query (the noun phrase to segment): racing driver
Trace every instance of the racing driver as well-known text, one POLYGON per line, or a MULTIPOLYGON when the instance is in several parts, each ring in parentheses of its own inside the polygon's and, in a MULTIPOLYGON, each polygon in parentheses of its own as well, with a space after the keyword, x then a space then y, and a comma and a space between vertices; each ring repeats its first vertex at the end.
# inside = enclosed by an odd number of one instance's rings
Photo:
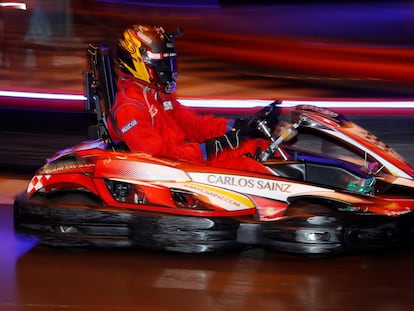
POLYGON ((181 34, 181 29, 169 35, 161 26, 134 25, 130 28, 126 29, 119 41, 116 58, 118 80, 117 85, 118 89, 115 101, 108 118, 108 126, 110 135, 114 141, 122 141, 126 144, 130 151, 147 153, 154 156, 159 156, 179 160, 208 163, 217 166, 270 173, 266 168, 251 157, 245 155, 254 155, 258 147, 266 148, 268 144, 267 140, 255 138, 254 129, 249 129, 245 120, 238 119, 234 120, 198 114, 190 108, 180 104, 175 95, 177 75, 176 60, 177 55, 173 40, 177 36, 181 34))

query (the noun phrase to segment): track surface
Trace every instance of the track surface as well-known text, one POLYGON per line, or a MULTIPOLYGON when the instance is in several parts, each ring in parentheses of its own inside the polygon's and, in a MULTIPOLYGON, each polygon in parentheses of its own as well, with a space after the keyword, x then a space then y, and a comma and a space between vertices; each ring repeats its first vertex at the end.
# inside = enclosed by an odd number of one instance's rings
POLYGON ((366 309, 383 311, 392 310, 403 311, 412 309, 414 305, 412 294, 414 286, 410 281, 414 276, 412 265, 414 254, 412 250, 387 253, 376 253, 328 258, 316 258, 289 255, 256 249, 238 253, 199 255, 162 253, 125 250, 90 250, 56 249, 37 246, 35 242, 19 239, 13 235, 11 208, 8 204, 0 206, 0 240, 2 247, 0 266, 0 310, 97 310, 195 310, 286 310, 361 310, 366 309))
MULTIPOLYGON (((82 250, 45 248, 32 241, 15 236, 13 227, 12 202, 15 194, 24 189, 32 173, 55 151, 77 143, 87 137, 87 127, 94 122, 93 116, 81 112, 65 113, 54 111, 25 111, 2 107, 0 114, 0 311, 25 310, 31 311, 80 310, 201 310, 354 310, 405 311, 414 309, 414 288, 412 263, 414 259, 414 249, 384 253, 359 254, 326 258, 310 258, 254 249, 239 253, 202 255, 189 255, 126 250, 82 250)), ((189 96, 260 98, 387 98, 405 99, 414 97, 412 85, 391 83, 385 81, 357 79, 343 75, 333 76, 246 66, 227 62, 208 55, 195 57, 194 51, 184 52, 179 81, 182 95, 189 96)), ((413 43, 410 11, 404 11, 404 18, 398 21, 392 20, 394 6, 380 5, 377 10, 388 13, 380 18, 383 31, 379 34, 375 32, 377 20, 365 19, 362 27, 358 20, 358 14, 352 15, 349 8, 340 7, 341 17, 347 20, 347 33, 340 33, 343 23, 334 19, 335 6, 324 9, 321 4, 312 11, 304 5, 296 11, 293 7, 280 8, 278 19, 265 9, 245 9, 214 12, 208 17, 195 13, 184 16, 172 11, 166 13, 170 24, 184 23, 212 31, 245 32, 245 25, 255 25, 271 31, 270 36, 312 36, 316 34, 325 39, 356 40, 400 45, 413 43), (271 20, 277 20, 278 30, 264 26, 271 20), (255 16, 256 23, 242 22, 246 16, 255 16), (217 23, 229 17, 225 15, 230 13, 233 23, 217 23), (329 18, 314 19, 324 11, 329 18)), ((82 82, 79 74, 83 69, 84 45, 75 48, 69 58, 57 51, 53 58, 53 84, 50 80, 50 63, 39 63, 39 68, 28 68, 24 71, 3 70, 0 75, 1 86, 11 88, 16 87, 73 91, 81 91, 82 82)), ((413 121, 411 116, 366 116, 351 116, 355 121, 373 132, 414 163, 414 151, 412 145, 413 121)), ((82 18, 77 31, 83 44, 94 38, 101 40, 107 33, 119 35, 119 28, 137 18, 145 21, 159 19, 155 9, 145 9, 145 15, 109 13, 103 10, 100 16, 82 18), (115 18, 117 27, 98 27, 115 18)), ((362 4, 355 7, 358 13, 369 9, 362 4)), ((211 46, 216 41, 200 42, 211 46)))

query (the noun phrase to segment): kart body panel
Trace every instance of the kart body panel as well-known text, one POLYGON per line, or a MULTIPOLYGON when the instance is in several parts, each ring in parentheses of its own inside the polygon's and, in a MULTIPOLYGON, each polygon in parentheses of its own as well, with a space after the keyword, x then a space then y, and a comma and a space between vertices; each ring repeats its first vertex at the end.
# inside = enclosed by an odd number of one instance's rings
POLYGON ((345 162, 317 157, 291 161, 273 159, 263 164, 270 168, 270 173, 266 174, 212 167, 202 164, 189 163, 157 158, 145 154, 114 150, 100 140, 85 142, 57 153, 34 175, 25 192, 16 197, 14 206, 16 230, 21 233, 38 237, 41 242, 48 245, 72 246, 136 247, 166 251, 189 252, 213 252, 243 249, 247 247, 264 247, 279 251, 302 253, 334 253, 338 252, 368 250, 400 245, 411 235, 411 221, 414 202, 413 197, 376 195, 371 185, 373 177, 345 162), (325 178, 316 178, 315 168, 319 168, 325 178), (354 188, 348 185, 362 182, 366 186, 354 188), (328 175, 334 176, 335 183, 331 183, 328 175), (298 171, 303 174, 297 178, 298 171))

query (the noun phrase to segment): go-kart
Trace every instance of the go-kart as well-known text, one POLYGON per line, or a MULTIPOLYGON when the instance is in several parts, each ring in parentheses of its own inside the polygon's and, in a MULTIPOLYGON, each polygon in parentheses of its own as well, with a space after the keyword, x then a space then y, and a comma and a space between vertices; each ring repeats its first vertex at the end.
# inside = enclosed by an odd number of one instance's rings
POLYGON ((337 158, 303 152, 289 144, 295 137, 298 129, 307 125, 306 115, 322 116, 332 123, 340 122, 334 115, 314 107, 299 107, 287 126, 277 133, 268 125, 274 120, 268 120, 278 103, 273 103, 250 118, 249 125, 253 124, 269 141, 268 148, 257 153, 254 158, 269 169, 269 174, 207 166, 203 164, 176 161, 169 159, 152 157, 147 154, 130 152, 124 145, 112 141, 108 134, 105 121, 116 91, 109 48, 90 46, 91 72, 85 72, 87 108, 96 112, 98 124, 92 129, 98 137, 61 151, 49 159, 37 172, 30 182, 27 189, 16 197, 14 204, 15 229, 18 233, 37 237, 42 244, 57 246, 136 247, 156 250, 195 253, 238 250, 248 247, 261 247, 285 252, 319 254, 376 249, 401 245, 411 236, 414 201, 412 186, 401 186, 400 191, 389 191, 392 184, 386 177, 377 178, 379 168, 373 173, 368 162, 363 166, 337 158))

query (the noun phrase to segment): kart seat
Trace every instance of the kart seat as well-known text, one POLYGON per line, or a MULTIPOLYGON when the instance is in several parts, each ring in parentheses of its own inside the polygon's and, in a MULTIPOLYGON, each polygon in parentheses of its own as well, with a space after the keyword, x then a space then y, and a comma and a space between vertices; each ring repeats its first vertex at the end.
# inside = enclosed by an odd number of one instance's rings
POLYGON ((84 86, 86 99, 85 110, 95 112, 97 119, 97 124, 89 128, 88 134, 91 139, 101 138, 105 142, 109 144, 113 147, 114 143, 109 134, 106 120, 107 116, 110 116, 110 110, 114 102, 117 90, 116 79, 116 74, 114 68, 112 51, 110 47, 103 45, 98 46, 90 44, 88 48, 89 62, 89 71, 84 73, 84 86))

